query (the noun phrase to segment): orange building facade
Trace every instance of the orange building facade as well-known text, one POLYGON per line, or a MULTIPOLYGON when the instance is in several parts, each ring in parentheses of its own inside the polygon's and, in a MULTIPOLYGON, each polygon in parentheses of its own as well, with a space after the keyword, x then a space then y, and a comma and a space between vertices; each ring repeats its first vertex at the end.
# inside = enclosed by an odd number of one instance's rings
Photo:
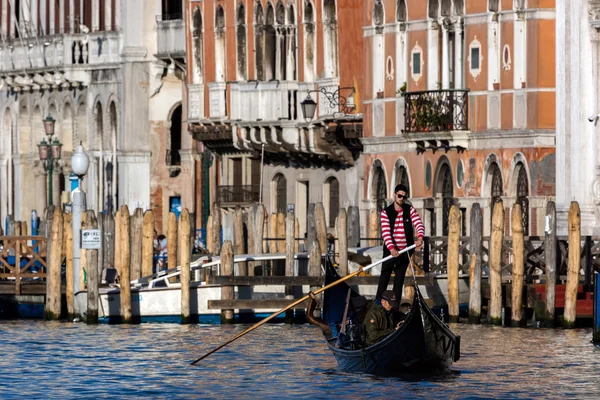
POLYGON ((479 202, 484 214, 484 235, 490 232, 491 206, 500 199, 506 209, 506 230, 510 227, 510 207, 518 201, 525 211, 524 226, 527 235, 543 235, 543 224, 547 201, 555 198, 556 69, 555 64, 555 0, 366 0, 364 4, 364 125, 363 152, 365 171, 362 185, 364 210, 380 209, 391 202, 395 185, 404 182, 410 189, 411 200, 424 217, 427 235, 446 235, 449 206, 458 204, 463 216, 463 235, 468 235, 471 206, 479 202))

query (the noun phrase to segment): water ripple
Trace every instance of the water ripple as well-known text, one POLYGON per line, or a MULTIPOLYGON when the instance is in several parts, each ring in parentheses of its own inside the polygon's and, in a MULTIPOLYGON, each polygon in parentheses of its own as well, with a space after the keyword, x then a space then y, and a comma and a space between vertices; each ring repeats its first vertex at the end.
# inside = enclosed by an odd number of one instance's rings
POLYGON ((453 325, 452 329, 462 336, 462 358, 449 372, 439 375, 411 375, 398 378, 385 378, 340 372, 319 331, 311 326, 266 325, 243 337, 194 366, 188 363, 244 330, 250 325, 209 325, 145 324, 136 326, 116 325, 87 326, 83 324, 31 321, 0 321, 0 338, 4 352, 0 361, 2 398, 106 398, 110 397, 159 398, 285 398, 370 398, 393 397, 432 398, 466 398, 599 397, 600 387, 596 382, 597 372, 600 368, 599 349, 590 343, 591 330, 510 329, 487 326, 453 325))

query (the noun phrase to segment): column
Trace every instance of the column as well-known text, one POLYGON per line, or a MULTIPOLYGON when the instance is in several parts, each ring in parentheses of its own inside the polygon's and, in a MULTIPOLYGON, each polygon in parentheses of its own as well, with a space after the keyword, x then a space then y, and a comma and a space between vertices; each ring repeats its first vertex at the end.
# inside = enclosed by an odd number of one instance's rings
POLYGON ((427 34, 428 38, 427 49, 427 60, 426 64, 427 70, 427 90, 437 90, 437 84, 439 80, 439 64, 438 47, 439 24, 435 21, 430 19, 428 22, 428 30, 427 34))
MULTIPOLYGON (((74 33, 75 29, 75 0, 68 0, 69 2, 69 10, 70 12, 68 16, 69 17, 70 31, 72 33, 74 33)), ((78 22, 80 24, 84 23, 83 22, 81 17, 78 22)))
POLYGON ((6 217, 9 213, 9 209, 8 205, 10 189, 8 183, 8 166, 9 160, 3 158, 0 162, 0 194, 2 194, 0 197, 0 222, 4 230, 4 222, 6 217))
POLYGON ((38 2, 35 0, 31 0, 31 9, 30 11, 31 15, 30 30, 30 34, 33 36, 37 36, 39 35, 39 31, 38 16, 39 15, 38 2))
POLYGON ((92 6, 91 4, 92 10, 92 26, 87 28, 89 28, 91 32, 94 31, 102 30, 104 28, 99 26, 100 24, 100 18, 99 11, 100 9, 99 4, 99 0, 92 0, 92 6))
POLYGON ((454 51, 455 55, 454 60, 454 88, 459 89, 463 88, 464 71, 463 58, 464 40, 462 28, 461 20, 460 17, 454 25, 454 32, 455 36, 454 43, 455 47, 454 51))
POLYGON ((488 68, 488 90, 494 90, 493 83, 499 83, 499 40, 500 32, 499 25, 497 21, 490 21, 488 24, 488 46, 487 50, 488 68))
POLYGON ((406 30, 406 26, 403 24, 401 24, 397 33, 396 38, 396 90, 401 87, 402 87, 404 83, 408 81, 407 77, 408 67, 406 60, 407 60, 406 30))
POLYGON ((442 34, 442 61, 441 65, 442 71, 442 84, 441 89, 448 89, 449 87, 449 43, 449 39, 448 28, 444 24, 441 26, 442 34))
POLYGON ((59 28, 59 33, 64 33, 65 29, 65 23, 64 25, 65 19, 65 1, 72 1, 70 0, 59 0, 59 25, 58 30, 59 28))
MULTIPOLYGON (((35 200, 35 209, 42 215, 48 204, 48 175, 41 164, 36 167, 34 167, 34 172, 36 193, 35 200)), ((56 201, 52 204, 57 204, 56 201)), ((53 198, 56 200, 56 197, 53 198)))
POLYGON ((112 19, 112 1, 105 1, 105 27, 100 27, 101 31, 103 29, 107 31, 111 31, 113 22, 112 19))
POLYGON ((49 6, 49 10, 46 11, 49 12, 49 19, 48 34, 52 35, 56 33, 55 18, 56 12, 55 8, 56 2, 52 1, 51 1, 49 6))

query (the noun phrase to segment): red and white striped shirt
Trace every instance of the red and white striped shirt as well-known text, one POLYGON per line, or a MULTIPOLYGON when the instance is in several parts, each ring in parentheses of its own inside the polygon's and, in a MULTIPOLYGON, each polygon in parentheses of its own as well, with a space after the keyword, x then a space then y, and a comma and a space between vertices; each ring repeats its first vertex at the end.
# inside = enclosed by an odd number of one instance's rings
MULTIPOLYGON (((403 214, 403 207, 399 210, 397 210, 398 214, 395 221, 395 226, 393 230, 394 241, 395 241, 398 250, 404 249, 407 245, 402 214, 403 214)), ((387 213, 383 210, 380 217, 381 223, 382 236, 385 245, 391 252, 395 247, 392 238, 389 219, 387 213)), ((424 234, 424 226, 420 217, 416 210, 413 206, 410 206, 410 214, 413 226, 419 238, 423 238, 424 234)))

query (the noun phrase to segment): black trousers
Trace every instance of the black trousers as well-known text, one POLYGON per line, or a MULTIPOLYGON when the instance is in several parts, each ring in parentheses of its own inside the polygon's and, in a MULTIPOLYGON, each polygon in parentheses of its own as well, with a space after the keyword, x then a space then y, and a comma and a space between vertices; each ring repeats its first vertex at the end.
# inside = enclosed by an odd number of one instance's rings
POLYGON ((409 264, 409 256, 406 252, 396 257, 395 257, 383 263, 379 280, 377 291, 376 298, 380 299, 382 294, 387 288, 392 272, 396 273, 395 274, 393 286, 393 290, 396 294, 398 301, 401 302, 403 285, 407 268, 409 264))

